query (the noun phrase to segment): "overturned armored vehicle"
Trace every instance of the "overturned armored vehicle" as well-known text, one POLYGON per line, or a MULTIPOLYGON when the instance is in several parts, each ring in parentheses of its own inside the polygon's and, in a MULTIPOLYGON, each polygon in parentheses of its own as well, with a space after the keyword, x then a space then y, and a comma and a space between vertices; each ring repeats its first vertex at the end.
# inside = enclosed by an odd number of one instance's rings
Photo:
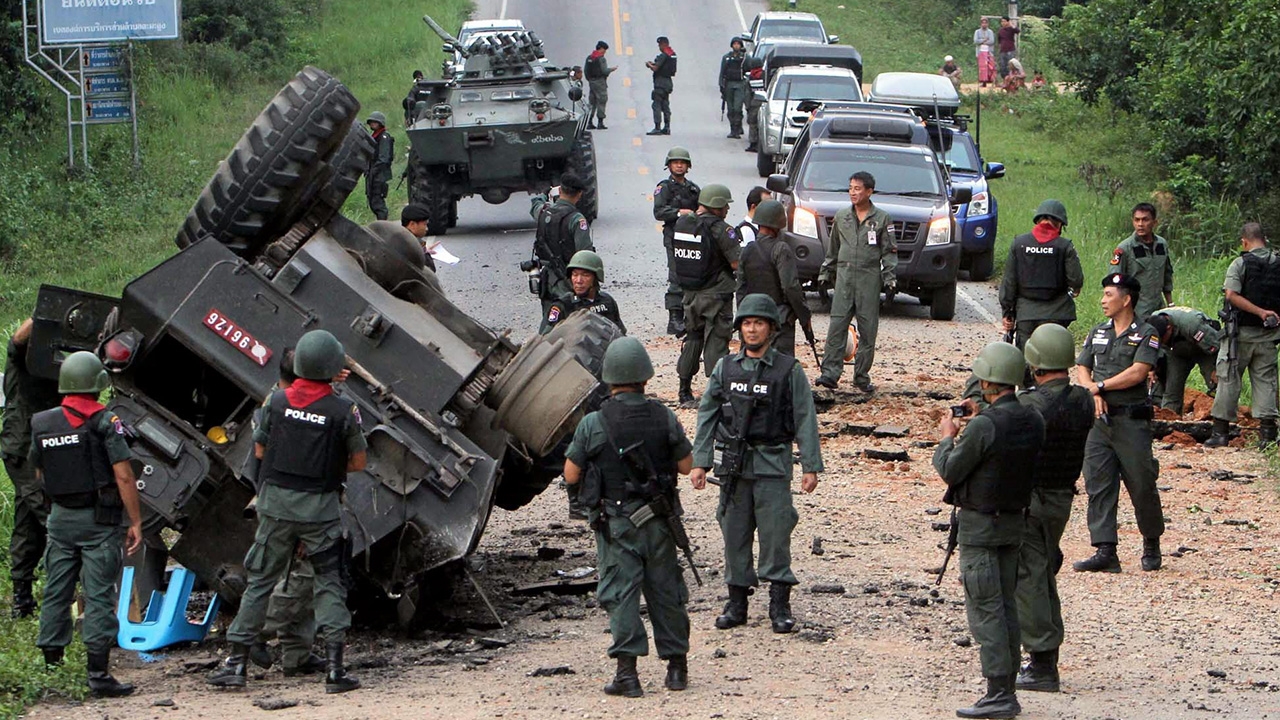
POLYGON ((282 352, 310 329, 325 328, 343 341, 351 374, 338 391, 358 404, 369 445, 367 470, 348 475, 343 516, 353 567, 361 581, 393 596, 413 586, 424 572, 464 557, 477 546, 493 504, 513 509, 535 497, 557 473, 557 449, 599 384, 580 361, 596 362, 618 330, 594 314, 581 314, 562 329, 520 347, 469 317, 445 298, 415 239, 395 223, 356 224, 336 213, 365 165, 373 143, 355 118, 360 105, 341 82, 308 67, 277 95, 212 177, 177 238, 181 251, 127 285, 120 300, 47 286, 38 297, 31 355, 34 372, 55 378, 62 358, 76 349, 96 349, 114 375, 111 408, 128 426, 140 494, 149 511, 148 531, 169 527, 180 533, 170 553, 227 598, 237 598, 245 583, 242 561, 252 541, 254 524, 241 514, 254 492, 243 468, 252 450, 251 414, 276 384, 282 352))

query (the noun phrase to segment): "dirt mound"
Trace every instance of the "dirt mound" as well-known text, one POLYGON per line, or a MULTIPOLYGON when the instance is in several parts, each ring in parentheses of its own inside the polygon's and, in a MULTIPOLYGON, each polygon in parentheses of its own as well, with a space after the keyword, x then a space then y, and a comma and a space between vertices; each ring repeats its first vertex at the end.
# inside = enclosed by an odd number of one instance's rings
POLYGON ((1154 412, 1154 419, 1159 420, 1174 421, 1181 420, 1182 416, 1172 410, 1164 408, 1156 408, 1154 412))
POLYGON ((1185 391, 1184 400, 1184 415, 1189 415, 1191 420, 1202 421, 1209 420, 1213 402, 1213 398, 1196 389, 1189 388, 1185 391))
POLYGON ((1199 442, 1193 437, 1181 431, 1174 431, 1162 439, 1166 442, 1183 447, 1191 447, 1199 445, 1199 442))

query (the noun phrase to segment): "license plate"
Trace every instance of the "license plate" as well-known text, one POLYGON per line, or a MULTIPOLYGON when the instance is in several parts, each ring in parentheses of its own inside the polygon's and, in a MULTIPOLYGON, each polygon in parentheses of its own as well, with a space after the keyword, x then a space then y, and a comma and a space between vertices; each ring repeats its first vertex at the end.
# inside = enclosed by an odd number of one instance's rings
POLYGON ((265 367, 273 354, 271 349, 257 340, 249 333, 232 320, 216 309, 211 309, 207 314, 204 320, 204 325, 261 367, 265 367))

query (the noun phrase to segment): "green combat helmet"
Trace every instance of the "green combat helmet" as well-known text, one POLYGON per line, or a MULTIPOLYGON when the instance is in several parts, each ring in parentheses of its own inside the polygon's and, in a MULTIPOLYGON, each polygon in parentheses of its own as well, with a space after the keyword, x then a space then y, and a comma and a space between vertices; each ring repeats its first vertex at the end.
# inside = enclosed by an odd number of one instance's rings
POLYGON ((762 202, 757 206, 753 219, 758 226, 770 228, 776 230, 780 230, 786 227, 787 219, 785 207, 777 200, 767 200, 762 202))
POLYGON ((733 200, 729 189, 726 185, 712 183, 702 188, 698 200, 699 204, 712 209, 722 209, 727 207, 733 200))
POLYGON ((93 353, 86 351, 78 351, 67 357, 59 369, 58 392, 62 394, 90 394, 97 395, 109 386, 109 378, 99 358, 93 353))
POLYGON ((366 123, 371 122, 377 122, 381 124, 385 127, 387 123, 385 114, 379 111, 372 111, 366 119, 366 123))
POLYGON ((995 342, 987 345, 978 355, 974 362, 972 369, 975 376, 982 380, 997 384, 1013 386, 1024 380, 1026 364, 1022 353, 1014 345, 1001 342, 995 342))
POLYGON ((1037 208, 1033 217, 1033 223, 1038 221, 1041 217, 1048 217, 1059 220, 1064 228, 1068 225, 1067 211, 1064 204, 1060 201, 1055 199, 1046 199, 1037 208))
POLYGON ((1025 355, 1026 363, 1035 369, 1056 371, 1070 369, 1075 363, 1074 340, 1070 331, 1059 325, 1051 323, 1040 326, 1032 333, 1025 346, 1025 355))
POLYGON ((579 269, 586 270, 594 273, 597 282, 603 282, 604 278, 604 268, 603 261, 597 253, 589 250, 576 251, 567 265, 567 270, 579 269))
POLYGON ((294 371, 298 377, 311 380, 330 381, 345 368, 345 353, 342 345, 330 332, 323 330, 313 330, 304 334, 298 342, 295 350, 294 371))
POLYGON ((685 148, 676 146, 670 149, 667 154, 664 166, 668 165, 674 160, 682 160, 688 163, 690 168, 692 167, 692 160, 689 151, 685 148))
POLYGON ((646 382, 654 376, 655 372, 649 356, 642 343, 634 337, 624 336, 613 341, 607 348, 603 359, 601 379, 606 385, 633 385, 646 382))
POLYGON ((746 296, 739 304, 737 313, 734 319, 734 330, 739 330, 743 320, 750 317, 762 318, 768 320, 777 328, 781 324, 780 317, 776 303, 769 296, 762 293, 754 293, 746 296))

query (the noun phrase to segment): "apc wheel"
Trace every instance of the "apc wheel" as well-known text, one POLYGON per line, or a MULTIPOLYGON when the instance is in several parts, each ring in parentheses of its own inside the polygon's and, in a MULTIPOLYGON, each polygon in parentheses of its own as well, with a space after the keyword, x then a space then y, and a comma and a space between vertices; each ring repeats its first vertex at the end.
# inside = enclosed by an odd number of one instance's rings
POLYGON ((411 202, 424 206, 428 211, 428 235, 439 236, 445 235, 448 229, 456 225, 456 211, 457 201, 450 192, 447 177, 443 170, 431 167, 419 167, 414 174, 414 180, 411 189, 411 202))
POLYGON ((343 142, 328 161, 320 177, 324 179, 301 203, 302 207, 309 208, 307 218, 317 226, 324 225, 339 211, 350 194, 354 191, 365 172, 375 149, 375 141, 362 125, 353 122, 343 142))
POLYGON ((957 285, 954 281, 950 284, 933 290, 929 305, 931 319, 946 321, 952 320, 954 316, 957 291, 957 285))
POLYGON ((977 253, 970 256, 969 276, 971 281, 984 281, 989 280, 993 273, 993 250, 988 250, 981 253, 977 253))
POLYGON ((233 148, 199 196, 174 242, 182 249, 206 237, 214 237, 238 255, 250 259, 299 219, 308 208, 303 200, 317 195, 327 161, 343 142, 360 107, 358 101, 340 81, 321 70, 308 65, 278 92, 233 148))
POLYGON ((762 140, 758 145, 756 160, 757 170, 759 177, 767 177, 774 172, 775 166, 771 153, 766 152, 764 148, 764 143, 762 140))
POLYGON ((589 222, 594 222, 598 216, 599 201, 598 190, 598 170, 591 132, 584 132, 576 142, 568 163, 569 169, 581 177, 586 187, 580 200, 577 204, 577 208, 589 222))

